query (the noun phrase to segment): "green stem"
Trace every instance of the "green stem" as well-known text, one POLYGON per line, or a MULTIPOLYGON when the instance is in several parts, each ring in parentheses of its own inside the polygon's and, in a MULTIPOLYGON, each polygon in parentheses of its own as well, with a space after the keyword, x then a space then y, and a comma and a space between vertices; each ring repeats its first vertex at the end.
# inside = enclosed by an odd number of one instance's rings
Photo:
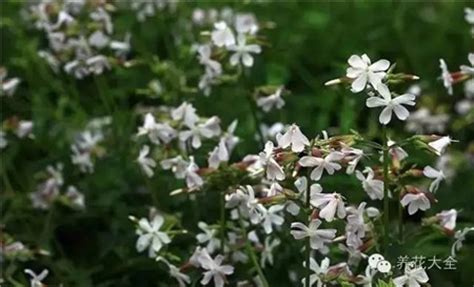
POLYGON ((387 128, 384 124, 383 129, 383 171, 384 193, 383 211, 384 217, 384 229, 383 227, 384 233, 384 251, 386 255, 389 243, 389 235, 388 237, 389 229, 389 200, 388 191, 389 193, 388 185, 389 163, 389 151, 387 133, 387 128))
MULTIPOLYGON (((398 221, 399 227, 398 225, 399 231, 399 242, 402 243, 403 241, 403 214, 404 210, 402 205, 400 204, 402 203, 398 203, 398 210, 399 216, 398 221)), ((400 194, 402 191, 403 190, 400 190, 400 194)))
POLYGON ((222 253, 224 254, 225 247, 225 243, 226 233, 225 235, 226 229, 226 225, 225 206, 225 193, 223 192, 221 192, 220 201, 220 219, 221 247, 222 253))
MULTIPOLYGON (((306 269, 306 273, 305 280, 306 284, 305 285, 306 287, 310 287, 310 276, 311 272, 310 265, 311 251, 310 238, 309 236, 306 242, 306 269)), ((306 207, 309 211, 310 213, 307 221, 309 226, 311 219, 310 199, 310 192, 309 188, 306 192, 306 207)))
POLYGON ((263 149, 265 144, 264 141, 264 137, 262 132, 260 128, 260 120, 259 122, 257 107, 254 100, 250 94, 245 98, 247 98, 251 111, 252 116, 254 123, 255 132, 258 134, 259 138, 259 142, 261 146, 262 150, 263 149))
POLYGON ((240 223, 242 231, 243 240, 245 241, 245 245, 247 253, 251 260, 254 266, 257 271, 259 277, 260 277, 262 284, 263 287, 269 287, 269 284, 258 262, 255 252, 250 243, 250 240, 247 240, 247 232, 243 222, 240 218, 240 223))

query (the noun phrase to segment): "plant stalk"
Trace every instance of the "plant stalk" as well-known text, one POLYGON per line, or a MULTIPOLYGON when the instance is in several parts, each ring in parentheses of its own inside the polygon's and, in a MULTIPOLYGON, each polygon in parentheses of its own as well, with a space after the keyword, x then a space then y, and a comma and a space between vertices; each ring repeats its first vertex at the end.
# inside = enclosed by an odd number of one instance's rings
POLYGON ((225 193, 223 192, 221 192, 220 199, 220 223, 221 243, 221 248, 223 255, 224 253, 225 247, 225 243, 226 233, 225 235, 226 225, 225 206, 225 193))
POLYGON ((383 212, 384 216, 383 219, 384 229, 383 227, 384 238, 383 242, 384 250, 385 255, 386 255, 389 243, 389 197, 388 195, 389 191, 388 186, 389 164, 389 151, 387 133, 387 128, 384 124, 382 133, 383 139, 383 173, 384 191, 383 212))
POLYGON ((260 278, 262 283, 262 287, 269 287, 268 281, 267 280, 261 268, 257 259, 257 257, 254 250, 251 245, 249 240, 247 238, 247 232, 243 222, 241 218, 240 219, 240 223, 242 231, 243 240, 245 241, 245 245, 247 253, 251 260, 260 278))
MULTIPOLYGON (((311 251, 310 238, 309 236, 307 242, 306 240, 306 245, 305 249, 306 253, 306 270, 305 285, 306 287, 310 287, 310 277, 311 271, 310 267, 311 251)), ((310 188, 308 187, 306 191, 306 207, 309 211, 309 213, 307 221, 307 225, 309 226, 311 219, 310 198, 310 188)))

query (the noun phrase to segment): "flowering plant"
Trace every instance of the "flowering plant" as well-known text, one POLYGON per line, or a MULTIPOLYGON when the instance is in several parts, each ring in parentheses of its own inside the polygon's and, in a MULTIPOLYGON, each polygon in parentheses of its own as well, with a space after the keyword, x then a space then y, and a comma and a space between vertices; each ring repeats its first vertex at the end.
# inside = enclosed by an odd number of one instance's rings
MULTIPOLYGON (((5 20, 1 23, 6 68, 0 70, 2 117, 0 136, 2 160, 1 285, 11 286, 149 286, 418 286, 471 284, 468 259, 472 252, 473 211, 467 191, 472 184, 472 142, 474 54, 455 72, 449 71, 450 53, 467 47, 446 45, 446 61, 430 54, 422 58, 442 70, 440 79, 425 71, 412 52, 423 50, 405 46, 410 31, 403 29, 407 19, 393 19, 398 42, 388 49, 365 32, 336 50, 324 29, 362 30, 332 19, 330 4, 303 7, 290 3, 241 3, 234 5, 189 3, 170 1, 47 1, 8 3, 5 20), (315 36, 307 30, 323 34, 326 41, 308 49, 306 41, 315 36), (358 54, 363 39, 378 44, 358 54), (316 51, 317 60, 306 57, 316 51), (464 84, 464 94, 457 88, 464 84)), ((473 24, 473 10, 466 7, 464 20, 459 13, 460 27, 473 24)), ((420 18, 430 22, 436 19, 430 7, 420 18)), ((471 35, 460 28, 454 33, 459 42, 471 35)), ((386 4, 372 4, 373 12, 386 4)), ((378 30, 383 35, 392 35, 394 31, 378 30)), ((355 14, 362 13, 358 2, 355 14)), ((345 5, 337 6, 344 15, 345 5)))

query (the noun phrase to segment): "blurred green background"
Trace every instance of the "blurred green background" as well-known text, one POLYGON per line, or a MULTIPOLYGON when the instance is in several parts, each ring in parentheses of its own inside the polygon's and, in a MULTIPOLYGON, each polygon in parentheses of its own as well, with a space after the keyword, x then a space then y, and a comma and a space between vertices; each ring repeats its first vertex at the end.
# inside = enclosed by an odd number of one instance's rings
MULTIPOLYGON (((13 99, 1 99, 1 121, 13 116, 34 120, 36 140, 12 141, 2 153, 2 229, 22 242, 49 250, 53 255, 42 257, 38 260, 12 264, 2 261, 2 269, 8 269, 19 282, 26 282, 22 272, 23 268, 48 267, 51 271, 52 287, 61 282, 66 286, 175 286, 166 273, 143 254, 138 254, 134 248, 136 237, 128 215, 146 216, 148 206, 152 205, 149 194, 138 192, 146 190, 156 194, 158 202, 152 203, 161 210, 181 216, 185 227, 195 231, 196 227, 186 220, 193 219, 187 198, 168 196, 170 191, 183 185, 166 172, 147 181, 134 161, 138 151, 131 139, 142 119, 134 112, 137 106, 177 105, 183 98, 192 101, 201 116, 219 115, 226 127, 234 118, 239 120, 237 134, 243 139, 233 156, 237 159, 246 154, 260 152, 245 93, 253 93, 254 87, 267 84, 284 85, 290 92, 283 110, 262 115, 262 122, 297 123, 308 136, 314 136, 326 128, 332 134, 349 132, 351 128, 376 139, 379 135, 376 111, 368 111, 364 106, 365 98, 342 88, 326 88, 322 83, 345 74, 346 59, 351 55, 366 53, 374 60, 384 58, 397 63, 396 70, 419 75, 423 94, 417 105, 426 105, 435 110, 455 115, 453 104, 463 97, 462 87, 455 87, 454 97, 448 96, 439 79, 439 58, 444 58, 452 68, 467 63, 467 54, 474 48, 470 28, 464 19, 464 9, 469 2, 410 2, 386 1, 241 3, 237 2, 181 2, 175 13, 162 13, 141 23, 136 21, 134 13, 120 10, 113 17, 116 30, 132 32, 132 58, 141 59, 148 63, 171 61, 182 71, 200 72, 189 51, 191 42, 178 45, 173 44, 177 27, 190 20, 194 8, 215 8, 230 7, 238 11, 253 12, 260 22, 274 22, 274 28, 261 31, 268 43, 252 68, 236 83, 214 88, 210 98, 199 95, 179 95, 173 91, 174 75, 153 69, 153 64, 128 69, 117 67, 101 76, 77 80, 63 73, 54 74, 36 53, 45 43, 44 35, 33 29, 21 18, 20 11, 25 2, 10 1, 1 4, 1 65, 7 67, 10 76, 20 77, 23 81, 13 99), (69 162, 71 138, 91 117, 104 116, 109 112, 99 98, 98 92, 106 93, 114 99, 113 122, 113 137, 106 142, 107 156, 97 161, 94 175, 81 175, 69 162), (57 161, 65 162, 65 182, 76 184, 85 194, 87 210, 80 213, 57 205, 51 212, 33 210, 27 196, 38 183, 35 174, 57 161), (136 92, 158 77, 171 91, 160 98, 149 98, 136 92)), ((430 212, 452 208, 461 209, 459 227, 474 221, 472 198, 474 181, 472 165, 463 165, 451 185, 444 184, 437 194, 439 202, 430 212)), ((460 253, 457 271, 429 272, 432 286, 473 286, 474 246, 471 238, 460 253)), ((288 270, 299 268, 301 260, 298 247, 285 247, 276 254, 275 267, 264 270, 274 286, 289 286, 288 270)), ((439 254, 446 257, 452 242, 439 236, 420 243, 410 243, 400 254, 439 254)), ((452 147, 463 154, 474 139, 474 129, 472 125, 451 128, 446 131, 461 142, 452 147)), ((216 221, 218 208, 211 196, 197 196, 201 208, 200 217, 216 221)), ((184 254, 189 254, 193 237, 176 238, 172 244, 184 254)), ((402 138, 407 135, 402 122, 394 122, 393 138, 402 138)), ((357 182, 336 182, 331 184, 350 188, 357 186, 357 182)), ((197 81, 191 79, 188 85, 195 86, 197 81)))

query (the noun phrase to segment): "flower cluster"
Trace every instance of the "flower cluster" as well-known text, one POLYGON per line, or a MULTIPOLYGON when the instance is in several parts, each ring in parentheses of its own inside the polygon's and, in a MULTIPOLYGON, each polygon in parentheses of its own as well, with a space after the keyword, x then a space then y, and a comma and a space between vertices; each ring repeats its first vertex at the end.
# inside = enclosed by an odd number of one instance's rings
POLYGON ((54 202, 57 201, 64 202, 64 204, 69 205, 75 208, 82 209, 85 207, 85 203, 84 196, 76 187, 71 185, 67 186, 66 191, 62 196, 60 192, 63 187, 64 181, 62 172, 63 168, 63 164, 59 163, 55 166, 48 166, 46 170, 46 179, 38 185, 36 191, 30 194, 31 201, 34 208, 43 209, 49 209, 54 202))
MULTIPOLYGON (((262 49, 258 42, 259 25, 255 17, 251 14, 233 14, 230 10, 228 15, 223 15, 222 19, 218 19, 213 24, 213 29, 210 33, 210 37, 209 42, 197 45, 196 49, 199 62, 204 68, 204 72, 199 81, 199 89, 203 91, 205 95, 210 95, 212 85, 218 84, 223 76, 226 56, 230 55, 227 60, 231 67, 236 66, 252 67, 254 63, 253 55, 261 53, 262 49)), ((204 24, 206 19, 204 11, 194 11, 193 17, 198 24, 204 24)))
POLYGON ((119 62, 123 61, 130 50, 130 35, 122 36, 123 40, 115 40, 114 29, 111 13, 115 8, 110 4, 100 2, 72 1, 41 1, 37 3, 28 4, 27 8, 28 12, 27 17, 33 22, 36 29, 43 31, 48 42, 48 48, 37 53, 43 58, 56 73, 63 70, 68 74, 80 79, 90 75, 98 75, 110 69, 112 60, 119 62))

